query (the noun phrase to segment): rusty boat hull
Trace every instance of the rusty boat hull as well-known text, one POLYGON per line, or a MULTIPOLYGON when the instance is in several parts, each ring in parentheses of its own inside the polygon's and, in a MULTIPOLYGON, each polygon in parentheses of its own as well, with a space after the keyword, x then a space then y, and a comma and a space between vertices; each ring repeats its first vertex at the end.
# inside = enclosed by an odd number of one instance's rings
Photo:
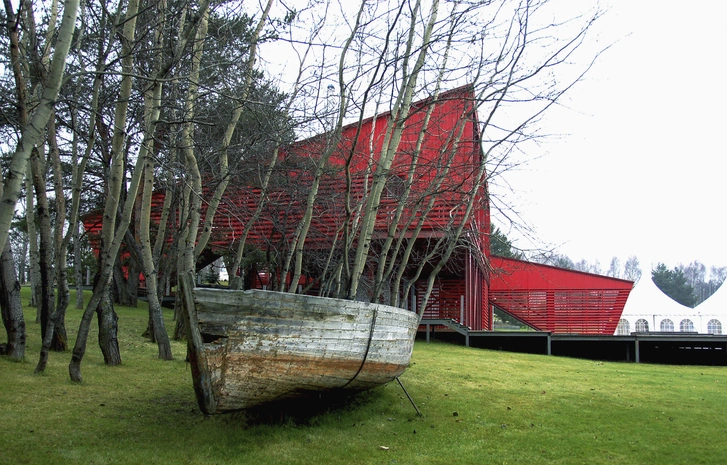
POLYGON ((238 291, 219 289, 193 288, 191 277, 180 280, 187 329, 188 355, 192 370, 194 388, 200 408, 206 415, 240 410, 279 400, 306 396, 324 391, 350 390, 361 391, 390 382, 403 373, 409 364, 419 320, 415 312, 389 306, 346 300, 259 290, 238 291))

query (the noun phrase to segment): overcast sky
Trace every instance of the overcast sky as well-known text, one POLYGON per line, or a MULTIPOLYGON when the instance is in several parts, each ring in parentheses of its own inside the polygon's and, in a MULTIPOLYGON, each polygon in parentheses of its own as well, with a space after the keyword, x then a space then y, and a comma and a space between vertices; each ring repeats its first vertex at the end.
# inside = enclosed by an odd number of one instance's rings
MULTIPOLYGON (((516 206, 541 242, 535 246, 551 245, 574 260, 599 261, 605 271, 614 255, 623 261, 636 254, 645 273, 661 261, 670 267, 697 260, 709 266, 727 266, 725 195, 725 147, 723 136, 727 122, 724 114, 726 107, 724 67, 727 56, 723 23, 727 7, 726 2, 699 0, 693 2, 612 0, 610 11, 603 20, 600 41, 617 41, 572 93, 567 106, 550 114, 544 125, 549 132, 569 134, 551 140, 530 156, 539 157, 520 171, 505 174, 514 192, 499 193, 516 206)), ((522 237, 515 244, 525 248, 534 246, 522 237)))

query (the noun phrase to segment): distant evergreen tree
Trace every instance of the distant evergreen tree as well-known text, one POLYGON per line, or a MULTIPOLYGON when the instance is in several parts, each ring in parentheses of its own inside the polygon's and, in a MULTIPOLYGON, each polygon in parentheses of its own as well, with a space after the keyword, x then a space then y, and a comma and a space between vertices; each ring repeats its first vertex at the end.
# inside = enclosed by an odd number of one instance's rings
POLYGON ((693 308, 696 303, 696 297, 694 293, 694 289, 688 282, 682 270, 677 267, 671 270, 667 268, 665 264, 659 263, 656 268, 652 270, 652 280, 661 291, 674 300, 686 306, 693 308))
POLYGON ((502 231, 495 225, 491 223, 490 246, 490 250, 492 255, 508 258, 520 259, 524 259, 523 253, 515 249, 512 243, 502 231))

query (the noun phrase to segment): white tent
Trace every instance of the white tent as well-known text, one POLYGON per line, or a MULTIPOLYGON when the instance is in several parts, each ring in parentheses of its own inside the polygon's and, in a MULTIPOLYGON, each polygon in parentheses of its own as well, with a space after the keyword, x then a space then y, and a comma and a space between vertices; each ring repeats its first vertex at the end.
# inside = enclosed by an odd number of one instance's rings
POLYGON ((719 334, 723 334, 722 326, 727 322, 727 286, 721 285, 715 293, 693 309, 696 312, 700 322, 699 333, 719 334))
POLYGON ((633 332, 670 332, 675 331, 690 332, 701 331, 695 309, 680 304, 663 293, 653 282, 649 276, 644 276, 635 286, 631 292, 627 301, 615 334, 620 335, 629 334, 633 332))

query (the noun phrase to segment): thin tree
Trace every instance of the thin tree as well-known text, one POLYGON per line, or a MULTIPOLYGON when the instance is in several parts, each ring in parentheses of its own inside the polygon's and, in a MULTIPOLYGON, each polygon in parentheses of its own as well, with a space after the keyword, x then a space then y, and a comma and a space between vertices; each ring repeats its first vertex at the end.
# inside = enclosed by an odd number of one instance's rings
POLYGON ((607 271, 606 275, 611 277, 620 278, 620 262, 619 260, 615 255, 611 260, 608 271, 607 271))
MULTIPOLYGON (((50 50, 51 37, 54 33, 57 12, 55 3, 51 4, 45 48, 32 50, 30 56, 20 54, 20 22, 10 2, 4 2, 10 43, 10 56, 16 88, 18 115, 18 122, 21 128, 21 136, 4 185, 2 206, 0 210, 0 220, 13 212, 18 198, 23 177, 27 170, 39 200, 38 209, 41 228, 41 245, 39 252, 40 287, 41 293, 39 313, 44 344, 52 338, 55 332, 53 304, 53 273, 52 244, 49 205, 45 190, 45 179, 44 165, 39 155, 43 140, 42 126, 48 123, 53 131, 53 106, 59 91, 69 44, 72 37, 78 3, 71 2, 66 6, 62 25, 58 32, 57 47, 52 62, 45 50, 50 50), (34 89, 44 89, 40 104, 31 117, 28 112, 30 101, 25 69, 33 70, 31 80, 34 89), (29 157, 32 162, 28 164, 29 157)), ((32 2, 27 2, 20 5, 26 25, 25 31, 30 43, 38 44, 32 2)), ((2 287, 6 304, 14 302, 13 283, 8 274, 5 278, 7 286, 2 287)), ((59 325, 57 349, 64 349, 64 333, 62 325, 59 325)), ((4 225, 0 225, 0 242, 6 242, 8 230, 4 225)), ((29 230, 33 236, 31 240, 31 260, 34 250, 35 241, 34 221, 29 230)), ((33 209, 32 195, 29 189, 29 209, 33 209)), ((28 218, 34 220, 32 210, 28 218)), ((8 264, 5 271, 9 270, 8 264)))
MULTIPOLYGON (((98 312, 99 340, 106 364, 117 365, 122 363, 115 334, 118 319, 108 298, 108 287, 115 260, 126 225, 123 218, 117 231, 116 224, 117 209, 120 203, 121 188, 124 180, 123 149, 128 106, 132 85, 133 59, 131 47, 134 42, 137 14, 139 5, 137 0, 130 0, 127 6, 123 24, 122 39, 122 68, 124 72, 121 83, 114 119, 114 130, 111 152, 111 166, 109 173, 107 196, 103 217, 99 271, 95 279, 93 295, 82 316, 69 370, 71 381, 82 381, 80 366, 86 347, 86 343, 92 317, 94 312, 98 312)), ((138 176, 135 172, 136 186, 132 185, 130 189, 130 198, 135 198, 135 190, 138 186, 138 176)))
MULTIPOLYGON (((61 24, 56 36, 53 55, 41 99, 30 116, 27 124, 23 125, 21 137, 16 147, 0 193, 0 246, 4 247, 11 224, 17 202, 21 194, 21 187, 25 176, 29 158, 35 146, 42 142, 46 125, 51 116, 61 86, 67 57, 73 37, 79 0, 69 0, 64 3, 63 16, 61 24)), ((5 1, 6 15, 15 15, 10 1, 5 1)), ((22 76, 15 73, 15 61, 18 57, 12 57, 16 84, 22 76)), ((11 36, 11 51, 20 44, 11 36)))
MULTIPOLYGON (((351 12, 348 31, 341 44, 335 72, 339 91, 337 120, 324 135, 313 160, 300 222, 286 241, 290 246, 282 261, 278 280, 282 289, 289 275, 287 291, 296 293, 305 267, 323 270, 322 289, 354 299, 380 300, 387 293, 391 302, 398 302, 402 280, 410 287, 426 267, 430 269, 424 303, 438 273, 459 250, 468 250, 486 273, 481 237, 472 217, 487 196, 488 164, 504 165, 504 158, 512 154, 516 145, 536 138, 531 128, 590 67, 590 63, 559 85, 553 81, 554 69, 568 65, 600 12, 583 18, 583 25, 561 42, 554 33, 566 23, 554 23, 537 18, 547 7, 547 2, 505 2, 474 4, 467 2, 430 3, 428 13, 418 1, 378 4, 375 10, 363 1, 346 10, 351 12), (420 167, 421 138, 414 134, 406 134, 412 140, 402 145, 402 136, 415 114, 412 108, 415 96, 427 95, 436 106, 441 88, 451 82, 470 83, 472 88, 471 106, 453 117, 458 121, 437 160, 428 160, 433 182, 423 191, 420 167), (334 154, 346 162, 342 174, 346 178, 345 218, 330 237, 331 245, 325 257, 305 243, 309 236, 322 234, 311 230, 318 211, 327 211, 336 200, 320 189, 322 176, 341 171, 329 161, 334 154), (371 126, 384 125, 381 149, 369 140, 369 147, 356 148, 358 133, 349 140, 341 140, 341 122, 351 108, 360 123, 373 103, 392 102, 384 118, 373 117, 371 126), (466 166, 453 155, 462 143, 461 128, 477 123, 484 147, 479 158, 466 166), (433 216, 447 203, 457 220, 444 222, 437 239, 426 244, 417 240, 430 212, 433 216), (401 173, 398 205, 386 206, 383 197, 395 173, 401 173), (340 151, 367 153, 369 162, 362 172, 352 172, 352 158, 340 151), (385 239, 374 238, 381 213, 391 215, 385 239), (516 118, 502 119, 508 108, 525 107, 516 118), (459 186, 447 179, 450 172, 465 173, 459 186), (478 121, 472 119, 476 107, 485 115, 478 121), (411 260, 417 260, 413 275, 407 268, 411 260), (372 278, 371 287, 362 292, 361 288, 372 278), (438 8, 447 9, 440 22, 438 8), (413 209, 420 217, 407 216, 413 209)), ((428 123, 425 108, 415 115, 424 117, 420 137, 438 126, 428 123)))
POLYGON ((624 265, 624 279, 630 280, 636 282, 638 282, 642 274, 638 258, 634 255, 629 256, 624 265))
MULTIPOLYGON (((162 53, 162 27, 165 23, 160 21, 155 32, 156 52, 154 56, 155 63, 152 84, 145 93, 144 132, 144 139, 140 148, 139 157, 143 162, 144 185, 141 198, 140 219, 141 251, 144 277, 146 281, 152 339, 158 343, 158 357, 167 361, 173 358, 169 338, 165 327, 159 298, 157 265, 161 256, 161 249, 165 236, 165 230, 172 198, 169 194, 165 198, 160 229, 157 233, 156 242, 152 245, 150 233, 152 196, 155 189, 154 182, 155 133, 161 112, 161 103, 164 78, 178 59, 190 38, 189 35, 184 36, 171 55, 174 59, 163 62, 162 53)), ((160 18, 167 16, 166 3, 162 1, 159 5, 160 18)))

